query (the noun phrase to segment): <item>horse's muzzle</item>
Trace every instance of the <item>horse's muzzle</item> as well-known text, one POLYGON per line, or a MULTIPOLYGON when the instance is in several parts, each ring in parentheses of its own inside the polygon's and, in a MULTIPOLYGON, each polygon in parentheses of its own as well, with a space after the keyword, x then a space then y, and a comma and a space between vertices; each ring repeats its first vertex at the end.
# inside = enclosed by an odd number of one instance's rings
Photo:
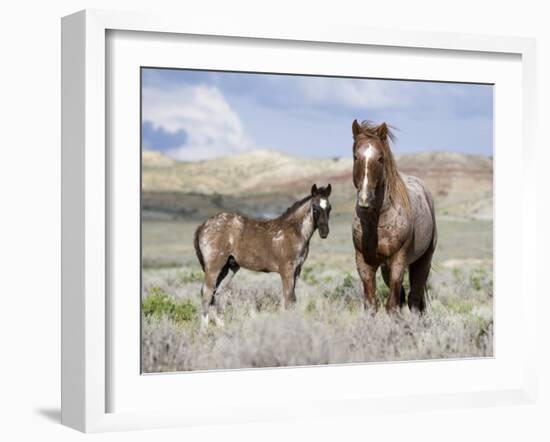
POLYGON ((328 228, 326 231, 319 230, 319 234, 322 239, 326 239, 328 236, 329 232, 328 228))
POLYGON ((360 208, 368 210, 372 209, 374 207, 374 203, 375 199, 374 194, 370 193, 366 196, 366 197, 358 193, 357 198, 357 204, 360 208))

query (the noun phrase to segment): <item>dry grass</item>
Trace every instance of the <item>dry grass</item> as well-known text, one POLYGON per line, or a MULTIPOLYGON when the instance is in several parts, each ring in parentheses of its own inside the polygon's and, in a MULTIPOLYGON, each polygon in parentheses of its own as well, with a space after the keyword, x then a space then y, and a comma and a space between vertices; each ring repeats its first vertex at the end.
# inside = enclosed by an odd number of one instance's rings
MULTIPOLYGON (((293 311, 282 311, 281 306, 281 284, 278 275, 240 271, 233 281, 231 289, 219 298, 226 325, 221 329, 212 325, 204 332, 199 331, 200 289, 203 276, 193 250, 192 237, 198 221, 184 219, 174 220, 147 220, 143 225, 143 299, 147 312, 158 311, 143 318, 142 353, 142 368, 144 372, 155 372, 349 363, 362 362, 493 356, 493 324, 492 222, 468 219, 461 220, 438 217, 439 239, 430 280, 430 300, 426 314, 420 317, 405 310, 398 316, 389 317, 383 310, 375 314, 362 312, 361 291, 355 267, 349 214, 336 212, 331 217, 331 231, 327 240, 321 240, 316 234, 310 243, 310 251, 297 287, 297 305, 293 311)), ((378 283, 378 294, 382 301, 388 290, 380 279, 378 283)))
MULTIPOLYGON (((430 303, 427 313, 422 316, 410 313, 407 308, 396 316, 388 316, 383 310, 376 313, 362 311, 359 282, 353 274, 334 276, 328 271, 315 276, 312 271, 303 275, 297 292, 298 302, 294 310, 284 312, 280 305, 280 284, 278 278, 243 272, 235 280, 231 289, 220 297, 220 310, 224 313, 225 327, 219 328, 212 325, 205 331, 200 330, 198 314, 180 321, 167 315, 144 317, 142 342, 143 348, 142 368, 144 372, 154 372, 330 364, 446 358, 492 356, 493 329, 492 314, 492 282, 489 264, 469 269, 442 269, 432 278, 430 303)), ((199 270, 152 269, 144 272, 145 298, 160 291, 178 303, 200 307, 200 274, 199 270)), ((380 297, 387 293, 380 283, 380 297)))

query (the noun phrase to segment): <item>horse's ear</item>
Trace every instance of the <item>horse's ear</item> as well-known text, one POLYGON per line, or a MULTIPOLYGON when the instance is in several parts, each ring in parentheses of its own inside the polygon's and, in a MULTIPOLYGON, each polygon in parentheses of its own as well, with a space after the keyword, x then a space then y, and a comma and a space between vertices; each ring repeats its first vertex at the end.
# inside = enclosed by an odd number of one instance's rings
POLYGON ((331 193, 332 187, 331 189, 331 184, 329 183, 326 189, 326 197, 329 197, 331 193))
POLYGON ((377 130, 377 134, 379 138, 383 141, 386 141, 388 133, 388 128, 385 122, 384 122, 378 126, 377 130))
POLYGON ((357 121, 357 119, 355 119, 352 124, 352 132, 354 138, 362 132, 360 124, 357 121))
POLYGON ((312 196, 316 196, 318 194, 318 190, 316 184, 314 184, 311 189, 311 194, 312 196))

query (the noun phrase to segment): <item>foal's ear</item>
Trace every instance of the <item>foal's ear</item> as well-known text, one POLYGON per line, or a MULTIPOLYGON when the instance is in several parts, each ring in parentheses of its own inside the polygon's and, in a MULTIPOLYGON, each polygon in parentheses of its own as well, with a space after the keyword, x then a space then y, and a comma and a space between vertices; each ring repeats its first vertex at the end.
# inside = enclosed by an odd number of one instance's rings
POLYGON ((379 138, 383 141, 386 141, 388 133, 388 128, 385 122, 384 122, 378 126, 377 130, 377 134, 379 138))
POLYGON ((352 124, 352 131, 353 137, 355 137, 362 132, 360 124, 357 121, 357 119, 355 119, 352 124))
POLYGON ((318 194, 318 190, 316 184, 314 184, 311 189, 311 194, 312 196, 316 196, 318 194))
POLYGON ((328 197, 330 196, 332 188, 331 189, 331 185, 330 182, 326 188, 325 196, 328 197))

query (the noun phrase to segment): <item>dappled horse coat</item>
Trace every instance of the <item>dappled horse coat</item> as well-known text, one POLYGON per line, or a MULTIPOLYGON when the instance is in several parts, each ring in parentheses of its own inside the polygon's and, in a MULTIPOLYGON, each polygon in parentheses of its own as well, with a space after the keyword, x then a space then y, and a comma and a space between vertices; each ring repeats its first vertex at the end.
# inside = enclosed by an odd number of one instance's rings
POLYGON ((215 310, 210 308, 216 304, 216 294, 220 293, 228 284, 241 267, 258 272, 275 272, 280 274, 282 281, 284 304, 286 308, 295 302, 295 285, 309 250, 309 242, 316 229, 322 238, 327 238, 329 231, 328 221, 331 208, 328 198, 331 192, 330 183, 326 188, 313 185, 310 194, 290 207, 283 215, 271 220, 256 220, 237 213, 224 212, 211 217, 199 226, 195 232, 194 243, 197 256, 205 275, 205 281, 202 288, 202 314, 203 324, 208 323, 209 310, 217 323, 222 323, 215 310))
POLYGON ((386 308, 391 311, 404 304, 406 295, 402 285, 405 269, 409 270, 410 291, 408 295, 409 308, 423 312, 426 306, 425 295, 427 278, 430 272, 432 258, 437 242, 437 232, 433 197, 427 187, 419 178, 399 173, 388 142, 394 136, 384 122, 377 126, 369 122, 358 123, 356 119, 352 124, 354 161, 353 170, 353 180, 357 193, 356 203, 352 227, 357 269, 363 285, 364 297, 364 305, 377 308, 376 287, 376 270, 381 267, 383 277, 390 290, 386 308))

